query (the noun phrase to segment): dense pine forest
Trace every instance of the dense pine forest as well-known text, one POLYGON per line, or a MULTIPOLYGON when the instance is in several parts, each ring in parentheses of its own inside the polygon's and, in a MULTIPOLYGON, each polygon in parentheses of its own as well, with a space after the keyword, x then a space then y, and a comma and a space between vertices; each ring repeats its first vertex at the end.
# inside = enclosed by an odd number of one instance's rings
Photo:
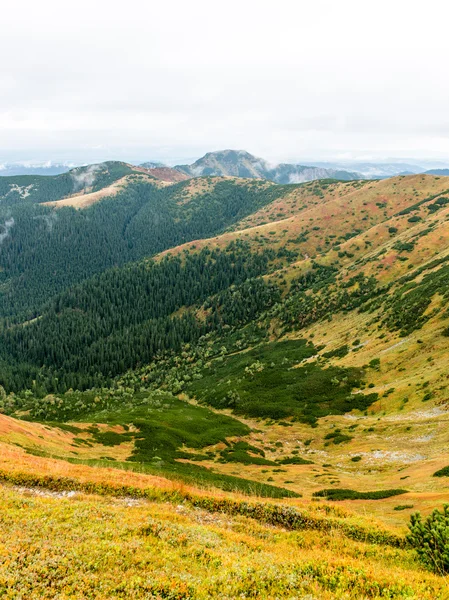
POLYGON ((121 266, 144 257, 148 257, 189 240, 215 235, 242 218, 285 193, 283 186, 271 186, 262 189, 259 182, 218 181, 211 185, 211 192, 196 195, 186 203, 182 199, 189 183, 183 183, 161 189, 149 182, 143 183, 137 179, 109 201, 97 203, 83 210, 66 207, 56 210, 24 199, 19 203, 0 202, 0 223, 8 224, 0 238, 0 317, 27 319, 34 318, 49 299, 63 290, 109 268, 121 266))
POLYGON ((269 258, 266 254, 251 254, 245 246, 229 247, 225 252, 205 250, 197 254, 187 255, 182 262, 179 257, 166 258, 159 262, 144 262, 109 270, 57 296, 44 311, 43 315, 33 322, 6 328, 2 334, 2 357, 6 361, 17 365, 19 375, 3 376, 2 384, 9 391, 18 391, 31 385, 41 367, 40 374, 49 373, 45 384, 41 383, 41 394, 64 390, 74 387, 84 389, 151 360, 156 354, 166 350, 179 350, 182 344, 194 341, 209 331, 218 331, 224 326, 241 326, 254 319, 280 299, 280 288, 258 277, 268 270, 269 258), (176 312, 191 305, 203 310, 203 317, 196 316, 194 312, 176 312))

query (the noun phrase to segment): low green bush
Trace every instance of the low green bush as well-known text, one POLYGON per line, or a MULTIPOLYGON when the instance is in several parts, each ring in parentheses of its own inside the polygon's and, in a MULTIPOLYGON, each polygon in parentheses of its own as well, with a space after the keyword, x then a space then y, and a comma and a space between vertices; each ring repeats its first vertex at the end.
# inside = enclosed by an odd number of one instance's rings
POLYGON ((442 512, 436 508, 424 521, 419 512, 412 515, 410 520, 409 527, 410 532, 407 536, 407 540, 411 546, 415 549, 421 562, 436 573, 441 575, 445 575, 449 573, 449 505, 444 505, 442 512))
POLYGON ((293 464, 297 465, 302 464, 313 464, 313 462, 311 461, 298 456, 294 456, 290 457, 287 457, 282 459, 277 462, 280 464, 286 465, 289 464, 293 464))
POLYGON ((329 351, 322 354, 326 358, 342 358, 348 354, 349 350, 347 345, 344 345, 340 347, 331 351, 329 351))
POLYGON ((449 466, 447 466, 437 471, 432 475, 435 477, 449 477, 449 466))
POLYGON ((337 501, 338 500, 356 500, 360 499, 371 500, 376 500, 383 499, 402 494, 407 493, 407 490, 401 489, 394 489, 363 492, 358 492, 354 490, 341 488, 336 488, 334 489, 324 489, 317 492, 313 493, 313 497, 323 497, 329 500, 337 501))
POLYGON ((327 440, 332 440, 335 445, 341 444, 342 443, 351 441, 354 438, 351 436, 349 436, 340 432, 340 430, 336 430, 335 432, 332 432, 326 435, 324 439, 327 440))

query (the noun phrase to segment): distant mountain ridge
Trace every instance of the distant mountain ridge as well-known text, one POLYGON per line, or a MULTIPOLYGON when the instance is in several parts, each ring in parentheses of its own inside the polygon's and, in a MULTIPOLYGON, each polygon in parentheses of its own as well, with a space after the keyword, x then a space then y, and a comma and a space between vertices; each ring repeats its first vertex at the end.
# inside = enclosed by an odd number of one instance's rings
POLYGON ((425 174, 439 176, 449 176, 449 169, 433 169, 426 171, 425 174))
POLYGON ((163 168, 167 168, 169 167, 165 164, 161 162, 157 161, 146 161, 146 162, 139 164, 139 166, 148 169, 163 168))
POLYGON ((418 163, 411 161, 361 161, 357 160, 329 161, 302 161, 298 163, 294 161, 275 164, 262 158, 257 157, 244 150, 221 150, 207 153, 201 158, 190 164, 171 166, 157 160, 146 161, 139 164, 112 160, 93 165, 85 163, 78 166, 74 162, 42 161, 10 161, 0 162, 0 179, 12 177, 31 176, 56 176, 94 167, 103 166, 122 165, 126 164, 130 169, 140 171, 144 169, 146 173, 160 180, 172 183, 186 179, 212 175, 217 176, 228 176, 265 179, 281 184, 300 183, 321 179, 351 180, 356 179, 383 179, 400 175, 409 175, 421 173, 439 176, 449 176, 449 168, 445 162, 437 162, 429 160, 423 160, 418 163))
POLYGON ((364 179, 363 175, 358 172, 294 164, 283 163, 274 165, 263 159, 255 156, 244 150, 228 150, 210 152, 190 165, 178 165, 174 168, 192 177, 211 176, 228 176, 264 179, 283 184, 301 183, 318 179, 339 179, 343 180, 364 179))
POLYGON ((33 163, 6 162, 4 163, 0 163, 0 176, 6 177, 27 175, 50 176, 58 175, 66 172, 73 168, 73 165, 49 162, 44 164, 38 163, 33 164, 33 163))

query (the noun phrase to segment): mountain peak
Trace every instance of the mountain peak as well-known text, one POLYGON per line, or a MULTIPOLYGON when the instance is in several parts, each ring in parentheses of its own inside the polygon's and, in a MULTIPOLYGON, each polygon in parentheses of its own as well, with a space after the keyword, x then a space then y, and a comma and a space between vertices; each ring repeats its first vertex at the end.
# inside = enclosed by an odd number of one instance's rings
POLYGON ((223 150, 211 151, 205 154, 203 159, 213 157, 233 158, 248 159, 261 160, 256 157, 247 151, 246 150, 228 149, 223 150))
POLYGON ((255 156, 244 150, 226 149, 207 153, 191 165, 177 165, 176 169, 192 177, 209 176, 230 176, 271 180, 277 183, 285 184, 306 182, 311 180, 331 178, 345 180, 364 179, 359 173, 319 167, 290 164, 273 165, 264 159, 255 156))

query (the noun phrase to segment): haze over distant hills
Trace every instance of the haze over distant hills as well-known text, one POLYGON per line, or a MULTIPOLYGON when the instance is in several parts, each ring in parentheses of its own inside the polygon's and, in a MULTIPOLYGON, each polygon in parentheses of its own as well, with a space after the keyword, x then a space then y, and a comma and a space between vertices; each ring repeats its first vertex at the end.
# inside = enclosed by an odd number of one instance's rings
POLYGON ((390 160, 392 161, 372 161, 362 162, 358 161, 340 162, 334 162, 330 161, 324 162, 317 161, 311 162, 305 161, 304 165, 331 169, 356 171, 364 177, 368 179, 379 179, 391 177, 398 175, 407 175, 424 173, 426 174, 447 175, 449 171, 447 164, 433 161, 422 160, 419 164, 410 162, 398 161, 390 160))
POLYGON ((0 176, 40 175, 45 176, 63 174, 75 166, 75 164, 67 163, 55 163, 48 161, 44 163, 40 162, 25 161, 23 162, 10 162, 0 163, 0 176))
POLYGON ((426 171, 426 174, 434 175, 439 176, 449 176, 449 169, 445 168, 447 169, 433 169, 426 171))
MULTIPOLYGON (((368 179, 373 179, 390 177, 398 175, 423 173, 428 169, 425 166, 406 162, 360 162, 356 161, 346 162, 335 162, 330 161, 326 162, 319 162, 313 163, 313 166, 329 169, 345 170, 356 171, 364 177, 368 179)), ((309 165, 309 161, 304 164, 309 165)))
MULTIPOLYGON (((127 161, 131 168, 143 168, 156 178, 173 182, 188 178, 206 176, 229 176, 264 179, 283 184, 301 183, 318 179, 338 179, 342 180, 365 179, 381 179, 394 176, 422 173, 440 175, 447 175, 449 171, 449 164, 439 161, 421 160, 417 162, 404 160, 364 161, 359 160, 337 161, 322 161, 304 160, 299 163, 295 161, 280 163, 274 163, 253 155, 244 150, 222 150, 207 153, 202 157, 190 164, 180 164, 172 166, 158 160, 144 161, 127 161)), ((75 167, 88 167, 88 163, 49 161, 15 161, 0 163, 0 176, 41 175, 59 175, 67 172, 75 167)), ((123 161, 108 161, 108 165, 117 162, 124 165, 123 161)))

